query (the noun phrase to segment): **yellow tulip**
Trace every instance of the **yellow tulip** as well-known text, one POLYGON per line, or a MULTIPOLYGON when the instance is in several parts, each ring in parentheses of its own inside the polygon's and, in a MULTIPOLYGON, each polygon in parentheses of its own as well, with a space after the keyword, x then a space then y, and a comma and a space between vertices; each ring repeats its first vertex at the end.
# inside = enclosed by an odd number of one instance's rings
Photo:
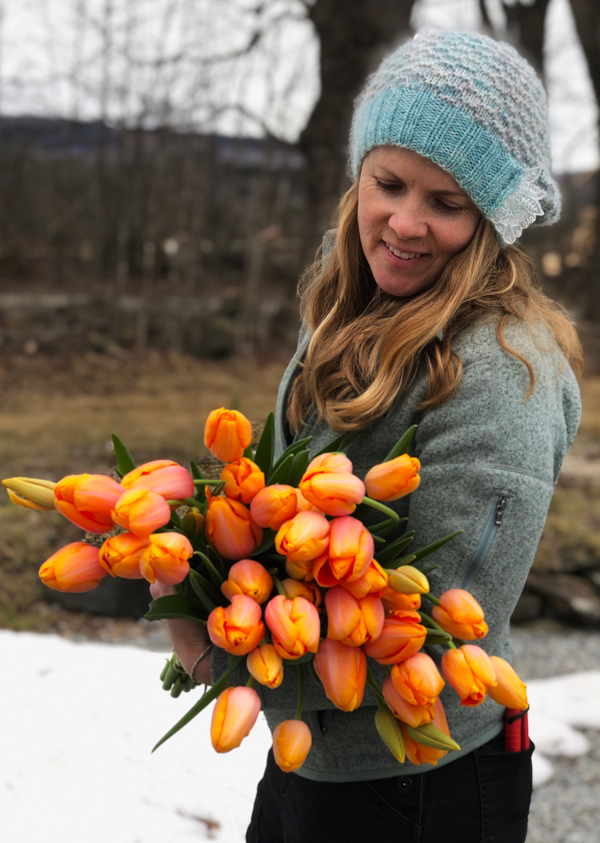
POLYGON ((41 511, 55 511, 55 501, 54 490, 56 486, 56 482, 34 478, 16 477, 1 481, 7 489, 10 498, 13 503, 24 507, 41 511))
POLYGON ((390 577, 389 584, 393 591, 405 594, 425 594, 429 592, 430 588, 427 578, 421 571, 414 567, 409 565, 399 567, 395 570, 391 569, 387 571, 390 577))

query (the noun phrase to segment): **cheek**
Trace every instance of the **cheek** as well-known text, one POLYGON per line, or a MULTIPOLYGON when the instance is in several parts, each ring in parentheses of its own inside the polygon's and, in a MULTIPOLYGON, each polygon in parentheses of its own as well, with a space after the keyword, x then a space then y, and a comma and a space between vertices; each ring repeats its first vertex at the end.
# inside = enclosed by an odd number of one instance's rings
POLYGON ((479 220, 469 219, 456 220, 439 231, 439 243, 443 251, 451 257, 463 250, 469 244, 473 237, 477 228, 479 220))

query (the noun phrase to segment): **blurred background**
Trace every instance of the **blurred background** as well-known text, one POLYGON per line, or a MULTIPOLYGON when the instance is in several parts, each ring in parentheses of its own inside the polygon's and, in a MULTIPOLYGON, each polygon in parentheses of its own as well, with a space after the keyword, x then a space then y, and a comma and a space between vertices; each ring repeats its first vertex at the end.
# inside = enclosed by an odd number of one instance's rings
MULTIPOLYGON (((347 137, 354 100, 366 77, 392 48, 422 27, 476 29, 512 43, 536 67, 548 90, 553 163, 563 194, 563 217, 556 226, 526 231, 521 245, 534 258, 543 288, 566 307, 578 326, 585 352, 582 425, 561 474, 533 570, 513 620, 530 630, 585 630, 595 636, 600 626, 600 231, 599 194, 600 4, 595 0, 135 0, 0 0, 0 463, 3 477, 22 475, 57 479, 71 472, 107 472, 114 463, 110 434, 118 433, 138 460, 206 458, 201 436, 208 411, 222 405, 240 410, 259 425, 273 408, 278 382, 295 345, 298 327, 297 279, 335 218, 336 204, 346 186, 347 137)), ((43 559, 80 534, 63 519, 12 507, 0 501, 0 628, 57 633, 73 638, 148 643, 150 624, 140 619, 148 602, 145 584, 104 581, 94 593, 63 598, 42 588, 36 574, 43 559)))

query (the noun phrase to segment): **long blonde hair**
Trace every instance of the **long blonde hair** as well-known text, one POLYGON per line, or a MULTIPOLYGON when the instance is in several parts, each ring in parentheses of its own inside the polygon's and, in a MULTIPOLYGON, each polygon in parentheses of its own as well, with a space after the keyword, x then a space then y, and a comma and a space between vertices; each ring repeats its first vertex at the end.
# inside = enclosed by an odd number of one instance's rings
POLYGON ((301 316, 312 334, 302 369, 292 386, 287 414, 291 430, 296 432, 304 425, 308 412, 314 408, 336 433, 363 429, 385 413, 421 367, 428 375, 428 395, 418 410, 442 404, 458 390, 463 372, 460 357, 452 347, 452 340, 466 328, 487 317, 497 321, 497 338, 502 348, 522 361, 529 371, 530 384, 526 397, 532 392, 536 377, 529 361, 508 345, 504 333, 510 319, 521 319, 530 327, 542 321, 576 372, 581 372, 582 354, 576 331, 563 309, 544 294, 537 284, 532 262, 518 246, 502 247, 491 223, 483 217, 469 246, 450 260, 435 284, 412 298, 402 299, 383 292, 376 284, 361 247, 358 226, 358 182, 354 183, 340 201, 339 220, 334 248, 324 261, 320 249, 314 262, 300 279, 301 316))

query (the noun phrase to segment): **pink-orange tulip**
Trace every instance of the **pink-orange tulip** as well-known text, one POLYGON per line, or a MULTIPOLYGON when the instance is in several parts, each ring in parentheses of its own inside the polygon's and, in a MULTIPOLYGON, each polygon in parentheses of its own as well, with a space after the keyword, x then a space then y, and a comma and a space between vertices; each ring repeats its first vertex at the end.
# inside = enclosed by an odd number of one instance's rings
POLYGON ((396 609, 401 610, 415 611, 419 609, 421 605, 421 594, 402 594, 393 590, 392 588, 388 586, 382 596, 382 601, 387 612, 395 611, 396 609))
POLYGON ((349 582, 357 581, 367 571, 373 558, 374 548, 374 541, 371 534, 359 520, 349 516, 334 518, 330 525, 329 563, 334 576, 339 580, 344 578, 349 582))
POLYGON ((7 490, 11 502, 20 506, 40 511, 55 511, 55 499, 54 490, 57 484, 55 482, 36 478, 16 477, 1 481, 7 490))
POLYGON ((447 650, 443 655, 441 664, 443 674, 448 683, 454 687, 461 699, 461 706, 477 706, 483 702, 489 687, 498 684, 493 664, 485 651, 475 645, 468 644, 458 648, 447 650))
POLYGON ((320 512, 320 510, 306 499, 302 494, 299 489, 296 489, 297 505, 297 511, 315 511, 320 512))
POLYGON ((265 621, 272 634, 273 644, 281 656, 286 659, 297 659, 309 652, 315 653, 319 647, 320 621, 318 611, 312 603, 302 597, 290 599, 278 594, 268 602, 265 609, 265 621))
POLYGON ((141 537, 147 537, 155 530, 167 524, 171 516, 171 510, 164 497, 144 487, 136 487, 124 492, 118 500, 111 512, 111 516, 114 522, 141 537))
POLYGON ((505 707, 521 710, 528 709, 528 704, 526 686, 522 681, 509 663, 500 657, 491 656, 490 660, 493 666, 497 680, 497 686, 488 686, 488 695, 496 702, 505 707))
POLYGON ((152 583, 157 581, 163 584, 172 585, 182 583, 189 571, 189 560, 193 554, 193 548, 188 538, 179 533, 173 532, 164 532, 151 535, 149 539, 149 544, 140 561, 140 569, 145 579, 152 583))
POLYGON ((247 657, 246 664, 248 670, 252 677, 261 684, 271 689, 277 688, 283 680, 283 659, 272 644, 263 644, 250 652, 247 657))
POLYGON ((341 586, 337 586, 327 590, 325 597, 328 621, 328 628, 327 637, 352 647, 359 647, 367 642, 377 639, 381 633, 384 623, 385 613, 381 600, 373 595, 368 595, 358 600, 341 586))
POLYGON ((310 582, 314 577, 314 568, 317 560, 308 560, 298 561, 288 559, 286 561, 285 568, 289 577, 299 581, 310 582))
POLYGON ((329 535, 330 525, 325 516, 313 511, 304 511, 299 513, 290 520, 284 523, 277 533, 275 541, 277 552, 285 556, 289 562, 305 562, 314 560, 326 551, 329 544, 329 535))
POLYGON ((123 494, 123 489, 115 480, 103 475, 82 474, 68 476, 59 481, 54 490, 56 509, 69 520, 86 531, 98 534, 109 532, 114 526, 114 520, 111 513, 118 500, 123 494))
POLYGON ((243 687, 229 687, 219 695, 214 706, 211 723, 211 741, 214 749, 220 753, 226 753, 238 747, 254 726, 261 708, 260 698, 253 688, 243 687))
POLYGON ((240 458, 252 441, 252 428, 250 422, 238 411, 220 408, 211 412, 205 424, 204 439, 204 444, 215 457, 223 462, 227 463, 240 458))
POLYGON ((387 705, 394 715, 403 722, 415 728, 433 721, 433 706, 429 705, 425 706, 409 703, 397 690, 393 683, 391 676, 388 676, 384 682, 382 690, 387 705))
POLYGON ((312 743, 312 737, 309 726, 303 721, 299 720, 285 720, 276 727, 273 733, 273 747, 274 759, 283 772, 293 772, 302 766, 310 750, 312 743))
POLYGON ((250 556, 262 541, 262 529, 254 523, 248 510, 242 503, 222 496, 209 497, 209 502, 206 515, 205 530, 205 535, 221 556, 227 559, 236 561, 250 556))
POLYGON ((424 652, 418 652, 393 667, 390 675, 395 688, 410 704, 423 706, 432 706, 445 684, 433 659, 424 652))
POLYGON ((195 491, 194 482, 190 472, 182 466, 172 460, 156 460, 143 464, 124 475, 121 482, 124 489, 139 488, 146 488, 160 495, 166 499, 182 500, 193 496, 195 491))
POLYGON ((297 492, 293 487, 275 483, 260 490, 252 499, 250 507, 252 518, 259 526, 277 531, 287 521, 294 517, 297 511, 297 492))
POLYGON ((332 516, 343 516, 350 515, 355 509, 357 504, 361 503, 365 494, 365 487, 363 482, 352 473, 352 463, 342 454, 324 454, 315 458, 309 465, 299 485, 302 496, 321 511, 332 516))
POLYGON ((386 462, 372 467, 365 477, 365 484, 368 496, 373 499, 380 501, 392 501, 411 493, 419 486, 420 480, 419 472, 421 463, 417 459, 404 454, 386 462))
POLYGON ((100 564, 98 548, 83 542, 75 542, 64 547, 55 553, 43 563, 39 571, 39 575, 44 584, 55 590, 63 592, 78 593, 88 591, 96 587, 100 581, 107 573, 100 564))
POLYGON ((343 587, 358 599, 370 594, 380 598, 386 593, 388 589, 389 577, 385 570, 373 559, 368 568, 360 578, 350 582, 346 576, 339 581, 339 585, 343 587))
POLYGON ((353 711, 361 705, 363 699, 366 681, 367 669, 367 661, 363 648, 350 647, 338 641, 327 638, 320 642, 319 648, 313 659, 313 665, 323 685, 327 697, 340 709, 344 711, 353 711))
POLYGON ((142 538, 130 532, 126 532, 108 538, 100 548, 99 561, 102 566, 111 576, 129 579, 139 579, 143 578, 140 568, 140 560, 149 543, 148 538, 142 538))
POLYGON ((214 645, 219 647, 234 655, 246 655, 258 646, 264 635, 264 625, 262 621, 262 613, 259 604, 251 598, 241 594, 233 596, 230 606, 226 607, 217 607, 209 614, 207 627, 210 638, 214 645))
MULTIPOLYGON (((432 765, 436 765, 439 759, 448 753, 447 751, 436 749, 413 740, 409 734, 404 723, 402 726, 406 754, 412 764, 418 765, 422 763, 427 763, 432 765)), ((441 700, 437 698, 433 706, 433 719, 431 722, 450 738, 450 733, 446 717, 441 700)))
POLYGON ((257 493, 265 487, 265 477, 259 466, 249 459, 242 457, 227 464, 221 472, 221 479, 225 484, 224 491, 226 496, 247 504, 251 502, 257 493))
POLYGON ((443 593, 439 599, 440 605, 433 608, 432 613, 433 618, 443 629, 454 637, 468 641, 482 638, 487 634, 488 626, 484 619, 484 612, 480 605, 470 593, 462 589, 454 588, 443 593))
POLYGON ((237 594, 244 594, 254 599, 257 603, 262 604, 267 600, 273 588, 273 579, 263 565, 253 559, 244 559, 237 562, 230 568, 227 580, 222 583, 221 588, 222 593, 230 600, 237 594))
POLYGON ((287 597, 291 599, 295 597, 303 597, 311 602, 318 608, 322 602, 322 593, 318 586, 313 582, 308 582, 291 578, 285 578, 281 583, 287 597))
POLYGON ((420 650, 425 642, 426 630, 420 621, 420 617, 416 612, 410 611, 395 610, 386 617, 379 637, 365 645, 366 654, 375 659, 378 663, 386 665, 395 664, 411 656, 420 650))

